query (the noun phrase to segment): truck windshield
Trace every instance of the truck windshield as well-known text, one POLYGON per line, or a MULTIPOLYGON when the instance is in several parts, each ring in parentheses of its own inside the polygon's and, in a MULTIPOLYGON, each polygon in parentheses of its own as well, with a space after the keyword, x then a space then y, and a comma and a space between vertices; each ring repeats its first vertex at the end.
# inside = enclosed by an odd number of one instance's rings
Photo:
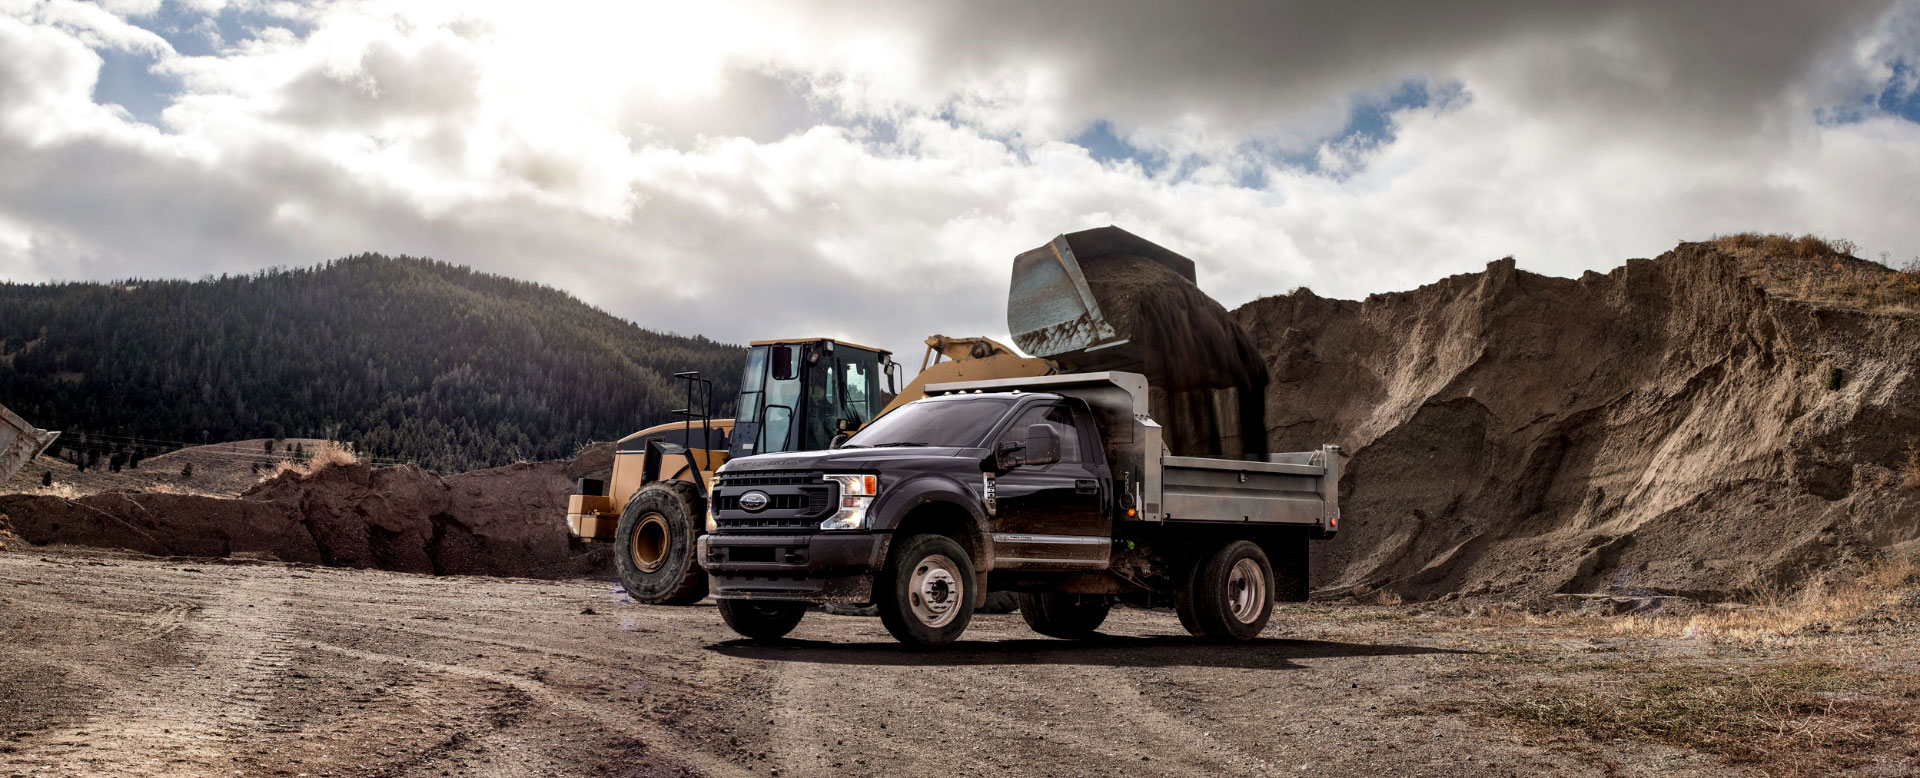
POLYGON ((1011 398, 988 396, 957 396, 950 398, 932 398, 907 404, 875 420, 848 441, 844 447, 926 446, 933 447, 976 447, 1008 409, 1011 398))

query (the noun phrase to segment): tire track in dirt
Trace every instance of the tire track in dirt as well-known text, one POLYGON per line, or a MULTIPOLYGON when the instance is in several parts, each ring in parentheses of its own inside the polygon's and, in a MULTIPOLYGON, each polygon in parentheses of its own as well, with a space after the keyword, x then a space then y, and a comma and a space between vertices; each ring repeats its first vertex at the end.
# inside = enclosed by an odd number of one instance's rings
POLYGON ((654 748, 654 757, 666 762, 683 761, 703 774, 719 776, 741 776, 756 775, 684 742, 678 733, 641 723, 641 719, 630 712, 614 710, 556 691, 543 682, 513 674, 359 649, 328 643, 318 643, 317 649, 368 662, 387 663, 435 673, 482 681, 518 690, 545 707, 592 722, 615 732, 642 733, 648 736, 642 740, 656 744, 676 744, 674 748, 654 748))
POLYGON ((225 744, 274 727, 261 720, 261 709, 272 694, 273 682, 292 657, 289 597, 284 583, 250 582, 223 590, 222 598, 197 609, 197 618, 186 620, 187 608, 163 606, 151 640, 182 630, 200 655, 188 661, 156 668, 154 673, 97 701, 81 723, 34 735, 24 745, 32 748, 30 760, 19 752, 0 755, 0 769, 25 770, 54 765, 75 775, 125 775, 130 754, 137 770, 161 774, 208 768, 228 751, 225 744), (96 747, 95 732, 112 730, 116 746, 106 751, 96 747))
POLYGON ((953 665, 942 663, 943 653, 892 652, 887 644, 835 647, 808 642, 734 649, 775 668, 773 704, 780 713, 766 747, 777 756, 782 776, 890 775, 903 772, 993 774, 1026 765, 1057 775, 1105 775, 1127 772, 1160 775, 1251 775, 1277 772, 1266 760, 1209 736, 1203 729, 1144 705, 1128 676, 1142 672, 1134 668, 1051 663, 1047 655, 1066 651, 1096 663, 1105 658, 1097 647, 1084 653, 1072 642, 1031 641, 1017 619, 981 619, 977 632, 986 640, 962 641, 947 652, 969 658, 953 665), (1002 651, 996 639, 1012 638, 1033 645, 1033 651, 1002 651))

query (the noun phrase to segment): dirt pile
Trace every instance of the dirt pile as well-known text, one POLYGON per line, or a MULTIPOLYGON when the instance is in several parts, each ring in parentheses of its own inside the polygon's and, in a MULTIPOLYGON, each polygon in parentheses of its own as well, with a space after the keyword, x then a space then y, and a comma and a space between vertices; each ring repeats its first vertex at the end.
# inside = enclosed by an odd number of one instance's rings
POLYGON ((590 447, 574 460, 524 464, 441 477, 412 466, 382 467, 354 464, 322 468, 308 474, 290 470, 256 485, 237 498, 119 490, 74 498, 51 495, 0 495, 0 514, 9 517, 14 531, 26 542, 122 548, 155 555, 213 557, 244 555, 299 562, 422 573, 554 577, 605 572, 611 559, 603 549, 582 546, 569 538, 561 516, 574 479, 611 465, 605 447, 590 447))
POLYGON ((1234 312, 1257 340, 1273 379, 1266 397, 1270 444, 1282 451, 1340 442, 1351 455, 1342 484, 1343 532, 1315 553, 1315 587, 1326 594, 1388 592, 1419 600, 1450 595, 1645 592, 1720 598, 1763 587, 1791 586, 1827 571, 1887 555, 1920 556, 1920 492, 1903 486, 1897 470, 1920 431, 1920 318, 1900 311, 1870 312, 1768 291, 1753 271, 1757 263, 1722 244, 1686 243, 1654 260, 1635 259, 1609 273, 1564 280, 1518 271, 1510 259, 1406 293, 1375 295, 1362 302, 1325 299, 1304 291, 1255 301, 1234 312))

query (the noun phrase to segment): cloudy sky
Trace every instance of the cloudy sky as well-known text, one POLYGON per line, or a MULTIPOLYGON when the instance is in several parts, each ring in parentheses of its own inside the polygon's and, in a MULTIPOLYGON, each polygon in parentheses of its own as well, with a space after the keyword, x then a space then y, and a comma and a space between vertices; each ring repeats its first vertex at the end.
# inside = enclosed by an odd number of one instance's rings
POLYGON ((732 340, 817 333, 892 346, 915 365, 924 334, 1002 336, 1009 258, 1062 232, 1115 223, 1195 258, 1202 288, 1231 306, 1298 286, 1341 298, 1413 287, 1512 253, 1523 268, 1567 276, 1731 230, 1813 232, 1850 239, 1901 264, 1920 247, 1920 1, 1619 3, 1245 2, 694 3, 262 2, 216 0, 0 1, 0 276, 23 281, 199 276, 313 262, 364 251, 425 255, 553 285, 647 327, 732 340))

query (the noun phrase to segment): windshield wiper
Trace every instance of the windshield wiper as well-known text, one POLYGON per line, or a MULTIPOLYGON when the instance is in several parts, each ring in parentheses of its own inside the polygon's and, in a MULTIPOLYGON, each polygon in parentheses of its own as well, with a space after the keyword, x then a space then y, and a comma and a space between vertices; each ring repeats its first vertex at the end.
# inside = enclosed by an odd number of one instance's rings
POLYGON ((892 447, 926 447, 930 444, 915 442, 891 442, 874 445, 875 448, 892 447))

